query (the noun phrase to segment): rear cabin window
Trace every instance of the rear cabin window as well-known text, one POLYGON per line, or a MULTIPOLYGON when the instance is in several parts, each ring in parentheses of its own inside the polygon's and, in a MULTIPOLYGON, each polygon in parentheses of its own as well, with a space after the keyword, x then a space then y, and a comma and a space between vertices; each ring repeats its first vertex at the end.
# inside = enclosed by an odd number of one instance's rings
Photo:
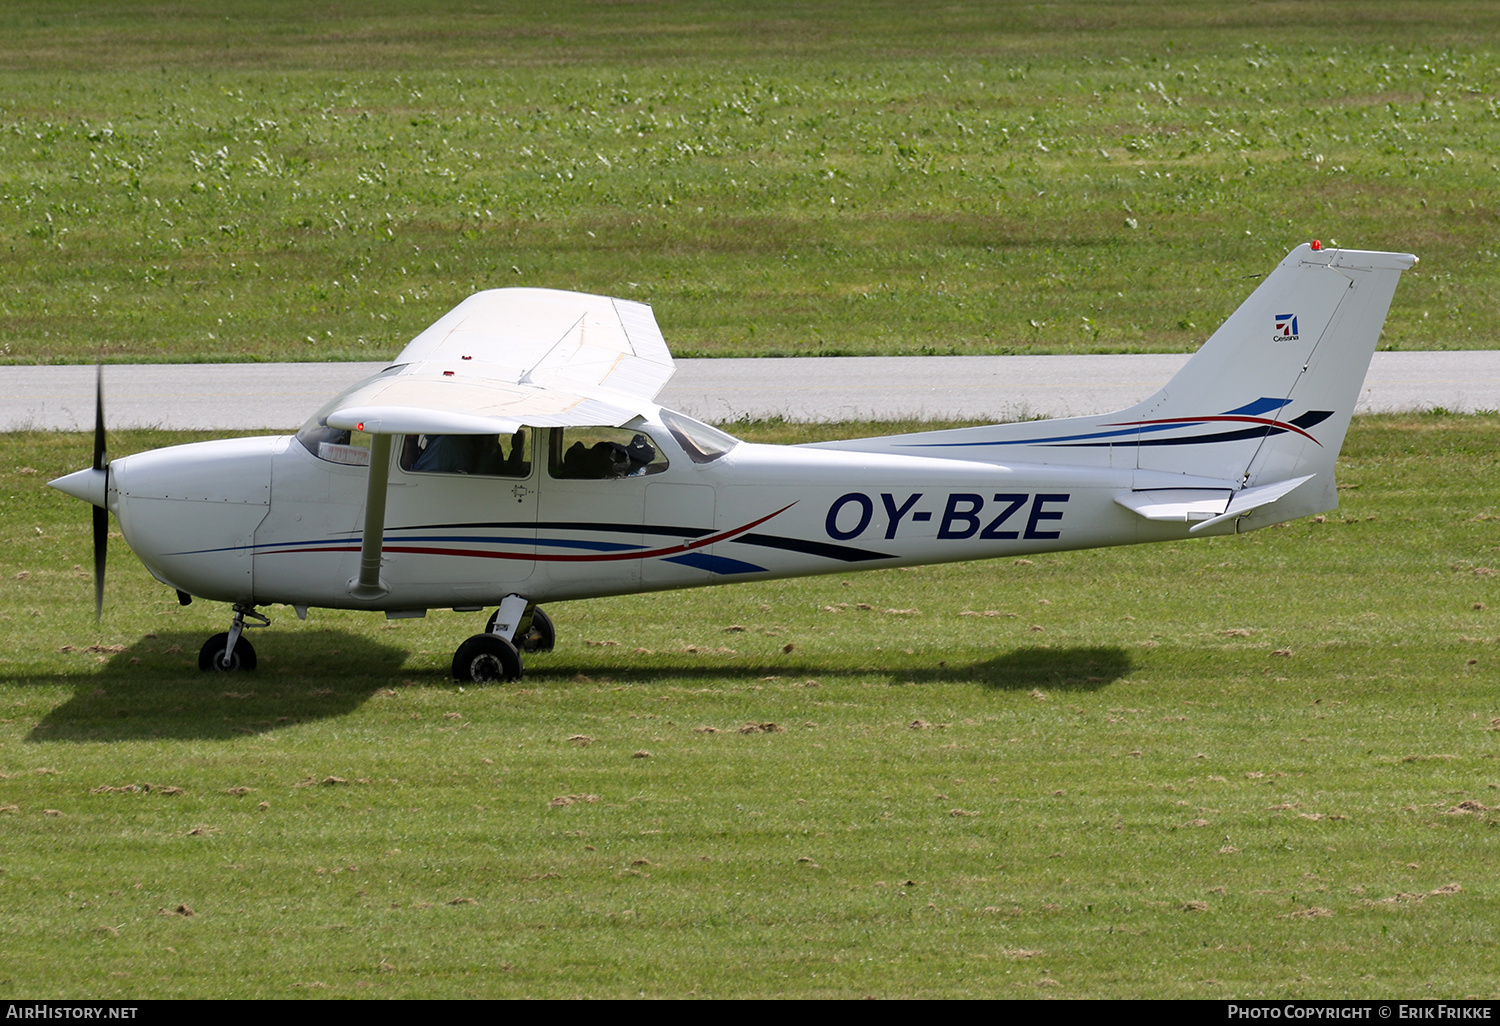
POLYGON ((549 474, 556 479, 612 479, 645 476, 666 471, 668 459, 648 434, 628 428, 588 427, 584 428, 566 428, 553 431, 549 457, 549 474))

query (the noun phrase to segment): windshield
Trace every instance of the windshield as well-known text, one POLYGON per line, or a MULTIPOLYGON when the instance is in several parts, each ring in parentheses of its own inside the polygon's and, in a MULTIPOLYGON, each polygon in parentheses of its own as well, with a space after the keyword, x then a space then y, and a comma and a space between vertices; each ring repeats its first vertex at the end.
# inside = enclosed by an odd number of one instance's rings
POLYGON ((683 448, 694 463, 703 464, 713 462, 734 448, 740 441, 723 431, 671 410, 664 409, 660 411, 662 421, 683 448))
POLYGON ((328 401, 304 424, 295 437, 311 454, 326 461, 350 465, 368 465, 370 437, 367 433, 329 427, 326 419, 348 395, 384 375, 401 369, 399 364, 350 386, 328 401))

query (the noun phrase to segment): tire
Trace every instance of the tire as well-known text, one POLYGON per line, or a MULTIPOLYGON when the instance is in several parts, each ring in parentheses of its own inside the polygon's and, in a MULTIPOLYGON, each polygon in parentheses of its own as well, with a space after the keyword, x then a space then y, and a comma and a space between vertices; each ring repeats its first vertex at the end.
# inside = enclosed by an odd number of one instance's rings
POLYGON ((516 646, 508 640, 487 633, 472 636, 457 649, 452 663, 452 676, 460 682, 485 684, 519 680, 523 673, 521 656, 516 646))
MULTIPOLYGON (((526 652, 552 651, 555 645, 556 635, 555 628, 549 616, 538 606, 532 610, 529 626, 524 619, 522 623, 526 628, 524 633, 518 630, 514 642, 519 650, 526 652)), ((493 633, 499 614, 499 609, 487 620, 486 633, 493 633)))
POLYGON ((256 653, 250 642, 242 636, 238 640, 232 654, 226 659, 226 649, 229 636, 227 632, 222 632, 210 638, 201 649, 199 655, 199 667, 201 671, 234 672, 246 672, 255 670, 257 665, 256 653))

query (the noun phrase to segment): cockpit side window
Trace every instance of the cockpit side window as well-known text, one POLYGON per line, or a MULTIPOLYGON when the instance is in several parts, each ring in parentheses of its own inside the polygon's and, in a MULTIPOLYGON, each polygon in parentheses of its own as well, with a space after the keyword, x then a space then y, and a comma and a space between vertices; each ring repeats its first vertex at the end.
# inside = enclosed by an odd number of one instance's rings
POLYGON ((455 474, 525 479, 531 475, 533 439, 531 429, 523 428, 512 434, 490 435, 465 435, 423 434, 406 436, 402 444, 399 464, 402 470, 412 473, 455 474))
POLYGON ((580 428, 570 427, 553 431, 549 456, 549 474, 556 479, 613 479, 651 475, 667 470, 668 459, 649 434, 629 428, 595 427, 580 428))

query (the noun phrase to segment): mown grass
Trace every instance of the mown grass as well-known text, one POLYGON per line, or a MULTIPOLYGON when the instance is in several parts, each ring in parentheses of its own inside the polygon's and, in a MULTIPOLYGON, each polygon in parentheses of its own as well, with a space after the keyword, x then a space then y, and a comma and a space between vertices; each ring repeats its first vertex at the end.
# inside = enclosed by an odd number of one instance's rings
POLYGON ((1483 348, 1497 344, 1496 164, 1497 9, 1463 0, 1277 3, 958 3, 937 10, 899 2, 474 5, 442 2, 329 6, 247 1, 213 9, 79 0, 71 4, 7 4, 0 19, 0 359, 12 361, 358 359, 386 356, 471 291, 508 284, 571 288, 649 300, 679 355, 757 355, 1180 351, 1194 348, 1293 245, 1306 240, 1417 252, 1425 262, 1402 283, 1383 340, 1390 348, 1483 348))
MULTIPOLYGON (((1497 893, 1491 858, 1500 811, 1495 623, 1497 417, 1357 417, 1340 468, 1339 512, 1238 538, 564 604, 551 609, 562 636, 556 653, 534 657, 522 686, 460 689, 445 678, 452 647, 479 625, 474 616, 396 622, 320 611, 257 634, 261 671, 235 679, 199 675, 193 655, 227 617, 202 602, 184 610, 115 543, 104 624, 92 624, 86 510, 42 483, 87 458, 82 436, 14 435, 0 439, 0 772, 0 911, 6 991, 31 996, 1398 996, 1496 996, 1497 893)), ((119 454, 181 437, 131 432, 110 441, 119 454)), ((742 434, 787 438, 779 425, 739 425, 742 434)))

